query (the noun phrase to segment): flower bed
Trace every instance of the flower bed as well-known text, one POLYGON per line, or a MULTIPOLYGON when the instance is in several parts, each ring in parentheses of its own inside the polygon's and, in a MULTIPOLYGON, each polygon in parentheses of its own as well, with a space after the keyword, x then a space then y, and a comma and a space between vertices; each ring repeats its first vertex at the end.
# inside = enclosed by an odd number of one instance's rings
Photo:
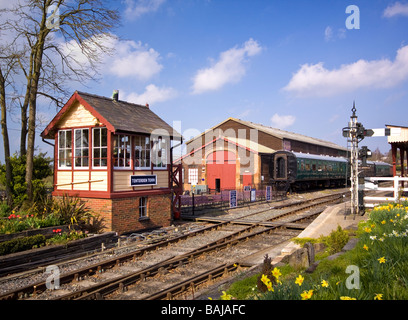
MULTIPOLYGON (((301 270, 290 270, 282 273, 279 268, 271 269, 258 275, 258 284, 254 276, 252 280, 253 286, 251 294, 247 295, 245 299, 290 300, 399 300, 408 300, 408 202, 401 204, 392 203, 374 208, 369 214, 369 220, 360 223, 357 235, 359 240, 355 248, 333 260, 322 260, 313 274, 308 274, 301 270)), ((232 290, 224 292, 220 299, 230 299, 239 294, 232 290)), ((288 270, 288 266, 283 269, 288 270)))

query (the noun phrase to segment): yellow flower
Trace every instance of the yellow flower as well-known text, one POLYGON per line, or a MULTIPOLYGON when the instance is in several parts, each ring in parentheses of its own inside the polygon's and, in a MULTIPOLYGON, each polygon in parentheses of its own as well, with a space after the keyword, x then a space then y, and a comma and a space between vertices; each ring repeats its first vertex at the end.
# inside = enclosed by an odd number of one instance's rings
POLYGON ((232 299, 232 295, 227 294, 225 291, 222 291, 223 294, 220 296, 221 301, 222 300, 230 300, 232 299))
POLYGON ((385 224, 386 222, 384 219, 382 222, 381 220, 381 224, 385 224))
POLYGON ((302 300, 307 300, 311 298, 313 294, 313 290, 305 291, 307 290, 303 291, 302 295, 301 293, 302 300))
POLYGON ((261 280, 265 285, 269 285, 267 284, 271 281, 270 280, 265 274, 262 274, 261 280))
POLYGON ((374 298, 374 300, 382 300, 382 298, 383 294, 376 294, 374 298))
POLYGON ((304 280, 304 277, 301 275, 299 275, 296 279, 295 284, 299 284, 297 285, 301 286, 304 280))
POLYGON ((377 259, 381 265, 382 262, 383 263, 387 262, 386 261, 385 257, 380 257, 382 258, 377 259))
POLYGON ((274 292, 274 290, 271 282, 267 283, 269 284, 266 284, 268 291, 270 291, 274 292))
POLYGON ((281 275, 282 275, 279 269, 275 267, 272 271, 272 275, 278 280, 281 275))
POLYGON ((356 298, 354 298, 346 296, 342 296, 341 295, 340 300, 356 300, 356 298))
POLYGON ((370 233, 372 231, 371 228, 367 227, 365 227, 365 230, 364 228, 365 232, 370 233))
POLYGON ((368 246, 365 244, 364 243, 363 249, 364 249, 368 251, 368 246))
POLYGON ((321 285, 323 287, 328 287, 329 285, 329 284, 326 280, 322 280, 321 285))

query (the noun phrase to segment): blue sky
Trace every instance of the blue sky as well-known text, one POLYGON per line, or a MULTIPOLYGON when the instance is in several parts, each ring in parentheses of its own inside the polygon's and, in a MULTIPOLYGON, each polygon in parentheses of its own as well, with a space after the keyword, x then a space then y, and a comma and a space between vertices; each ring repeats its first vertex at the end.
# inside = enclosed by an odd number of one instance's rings
MULTIPOLYGON (((110 97, 114 88, 119 90, 120 99, 142 104, 149 103, 152 110, 171 125, 177 123, 177 128, 188 139, 228 118, 233 117, 327 140, 346 146, 340 130, 348 124, 354 99, 359 120, 367 128, 384 128, 385 124, 408 126, 408 1, 366 0, 362 1, 318 0, 285 0, 253 1, 223 0, 127 0, 110 2, 122 13, 122 23, 114 32, 120 39, 110 43, 117 50, 114 56, 104 58, 104 64, 100 70, 100 82, 72 83, 72 92, 79 90, 110 97), (345 11, 349 5, 354 5, 359 11, 345 11), (354 29, 346 28, 347 18, 354 29)), ((374 150, 378 146, 383 153, 390 149, 386 137, 365 138, 362 144, 374 150)), ((43 118, 50 121, 56 114, 55 108, 44 105, 40 109, 43 118)), ((52 152, 37 135, 37 144, 40 150, 52 152)), ((13 130, 14 142, 18 148, 19 130, 13 130)), ((17 122, 9 127, 19 128, 17 122)), ((44 121, 39 134, 48 122, 44 121)))

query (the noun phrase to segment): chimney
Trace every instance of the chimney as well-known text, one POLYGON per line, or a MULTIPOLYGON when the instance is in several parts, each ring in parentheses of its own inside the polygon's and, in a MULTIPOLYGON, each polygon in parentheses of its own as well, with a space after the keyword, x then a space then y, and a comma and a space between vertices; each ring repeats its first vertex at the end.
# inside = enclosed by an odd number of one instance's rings
POLYGON ((149 108, 149 104, 147 103, 146 102, 146 107, 149 108))
POLYGON ((114 101, 118 101, 119 97, 119 90, 114 90, 113 93, 112 98, 114 101))

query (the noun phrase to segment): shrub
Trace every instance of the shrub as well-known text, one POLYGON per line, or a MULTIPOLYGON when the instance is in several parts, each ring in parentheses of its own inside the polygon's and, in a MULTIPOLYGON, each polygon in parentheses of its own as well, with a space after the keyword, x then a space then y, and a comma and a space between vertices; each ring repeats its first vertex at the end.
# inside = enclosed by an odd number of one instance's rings
POLYGON ((346 245, 349 240, 349 236, 348 233, 339 226, 338 226, 336 231, 332 231, 329 236, 328 236, 324 238, 324 242, 327 246, 330 254, 333 254, 342 250, 342 248, 346 245))
POLYGON ((39 246, 37 247, 44 245, 46 241, 46 237, 44 235, 38 234, 40 235, 29 236, 31 237, 18 238, 6 241, 0 243, 0 255, 4 255, 14 253, 21 251, 32 249, 35 246, 39 246))
POLYGON ((63 195, 63 197, 59 199, 55 199, 54 202, 53 209, 55 214, 63 223, 71 225, 76 224, 83 224, 88 223, 93 216, 89 209, 86 205, 80 198, 67 196, 68 195, 63 195))
MULTIPOLYGON (((11 188, 14 205, 19 207, 23 205, 27 199, 27 187, 25 182, 26 166, 26 157, 14 154, 10 159, 12 170, 12 176, 13 176, 11 188)), ((33 165, 34 167, 32 184, 33 182, 33 201, 37 201, 40 197, 46 194, 45 184, 42 180, 52 174, 52 168, 50 165, 52 158, 46 158, 45 152, 34 156, 34 161, 33 165)), ((0 165, 0 184, 6 185, 5 165, 0 165)))

